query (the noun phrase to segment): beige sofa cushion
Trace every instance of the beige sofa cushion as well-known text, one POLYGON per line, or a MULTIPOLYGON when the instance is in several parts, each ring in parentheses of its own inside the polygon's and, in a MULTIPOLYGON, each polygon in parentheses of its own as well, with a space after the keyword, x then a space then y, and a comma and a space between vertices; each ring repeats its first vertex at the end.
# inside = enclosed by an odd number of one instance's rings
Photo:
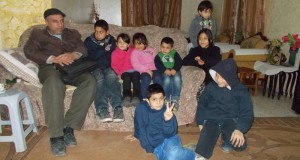
POLYGON ((242 41, 240 45, 241 48, 249 48, 264 49, 266 47, 267 43, 266 41, 262 40, 260 35, 255 35, 257 36, 250 37, 242 41))

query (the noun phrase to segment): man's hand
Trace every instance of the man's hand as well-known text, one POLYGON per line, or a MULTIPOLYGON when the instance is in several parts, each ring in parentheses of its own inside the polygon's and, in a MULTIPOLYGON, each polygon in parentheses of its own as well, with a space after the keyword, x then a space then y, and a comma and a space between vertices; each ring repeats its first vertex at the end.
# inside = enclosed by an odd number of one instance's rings
POLYGON ((234 130, 231 136, 231 140, 230 138, 231 144, 235 147, 241 147, 243 145, 245 141, 243 133, 238 130, 234 130))
POLYGON ((164 115, 165 121, 166 121, 170 120, 173 116, 173 112, 172 111, 174 106, 174 102, 171 106, 169 101, 166 105, 166 112, 165 110, 164 115))
POLYGON ((78 54, 75 52, 67 52, 58 56, 52 56, 51 61, 53 63, 57 63, 62 66, 72 64, 74 61, 75 60, 78 58, 78 54))

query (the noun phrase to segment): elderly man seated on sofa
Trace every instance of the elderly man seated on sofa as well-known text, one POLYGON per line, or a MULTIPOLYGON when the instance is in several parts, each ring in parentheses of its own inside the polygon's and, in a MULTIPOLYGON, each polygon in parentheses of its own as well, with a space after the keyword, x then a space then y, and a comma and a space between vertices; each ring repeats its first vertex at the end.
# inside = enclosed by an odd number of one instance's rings
POLYGON ((80 37, 81 37, 78 31, 72 29, 64 28, 64 20, 65 14, 59 10, 54 8, 52 8, 45 11, 44 14, 45 21, 47 26, 43 29, 37 29, 32 31, 29 39, 24 47, 25 56, 40 65, 38 75, 40 81, 43 85, 42 90, 42 99, 45 115, 45 120, 48 127, 48 131, 50 136, 51 148, 52 153, 56 156, 61 156, 66 154, 66 146, 76 146, 77 142, 72 129, 80 130, 84 122, 86 115, 95 95, 95 79, 91 74, 87 73, 82 74, 72 80, 72 84, 76 84, 77 88, 74 93, 69 111, 68 111, 64 117, 64 109, 65 85, 66 85, 62 79, 62 75, 55 69, 55 64, 62 65, 69 65, 75 60, 85 56, 87 56, 87 51, 80 37))

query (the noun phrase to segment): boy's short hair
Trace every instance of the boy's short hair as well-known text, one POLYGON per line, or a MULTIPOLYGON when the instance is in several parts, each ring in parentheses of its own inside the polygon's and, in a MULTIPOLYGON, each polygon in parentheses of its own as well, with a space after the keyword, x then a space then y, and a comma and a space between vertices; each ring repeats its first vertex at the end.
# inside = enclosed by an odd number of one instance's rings
POLYGON ((146 95, 147 99, 151 99, 150 98, 153 94, 162 93, 164 97, 165 95, 165 94, 164 90, 162 86, 156 83, 149 85, 147 89, 146 95))
POLYGON ((207 28, 202 28, 204 29, 200 30, 197 36, 197 42, 199 45, 199 38, 200 34, 205 33, 207 35, 209 43, 209 47, 210 46, 214 45, 213 36, 211 30, 207 28))
POLYGON ((109 28, 108 24, 105 20, 101 19, 99 20, 94 24, 94 28, 99 27, 103 28, 106 32, 107 30, 108 32, 109 28))
POLYGON ((210 9, 212 11, 213 10, 213 6, 211 2, 209 0, 205 0, 201 2, 200 2, 198 6, 198 11, 201 11, 210 9))
POLYGON ((143 44, 147 46, 148 45, 148 41, 145 34, 143 33, 137 32, 139 33, 135 33, 133 36, 133 40, 132 40, 134 44, 136 40, 137 41, 138 41, 143 44))
POLYGON ((163 43, 170 44, 171 46, 172 48, 174 44, 174 40, 172 38, 168 37, 164 37, 161 41, 161 45, 163 43))
POLYGON ((130 44, 130 36, 128 34, 124 33, 120 33, 117 37, 117 42, 119 39, 120 38, 125 42, 128 44, 130 44))

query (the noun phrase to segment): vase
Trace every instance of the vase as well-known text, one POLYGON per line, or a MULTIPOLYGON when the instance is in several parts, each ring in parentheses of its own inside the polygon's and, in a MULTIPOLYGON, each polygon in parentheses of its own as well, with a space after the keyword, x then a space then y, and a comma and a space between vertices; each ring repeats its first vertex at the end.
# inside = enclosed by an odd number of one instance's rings
POLYGON ((289 64, 290 64, 294 66, 295 65, 296 55, 298 52, 298 48, 295 50, 294 51, 291 47, 289 50, 290 55, 289 58, 289 62, 288 60, 289 64))

